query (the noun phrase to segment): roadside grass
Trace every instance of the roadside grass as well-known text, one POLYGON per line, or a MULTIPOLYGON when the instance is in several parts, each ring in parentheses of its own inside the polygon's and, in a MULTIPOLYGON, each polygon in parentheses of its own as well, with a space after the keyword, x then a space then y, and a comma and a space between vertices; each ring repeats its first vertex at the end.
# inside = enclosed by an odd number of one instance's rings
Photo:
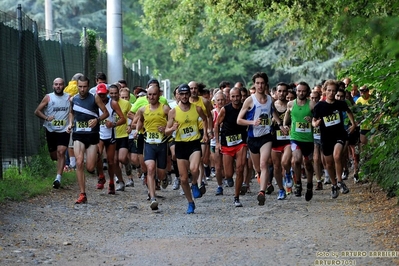
MULTIPOLYGON (((0 179, 0 203, 3 203, 7 201, 23 201, 36 196, 48 193, 53 189, 52 184, 56 175, 56 162, 51 161, 46 146, 44 146, 40 151, 38 155, 33 156, 26 166, 21 170, 15 166, 8 168, 3 174, 3 179, 0 179)), ((67 172, 62 174, 62 181, 63 185, 68 185, 76 182, 76 176, 74 172, 67 172)))
MULTIPOLYGON (((28 169, 23 169, 20 174, 18 167, 12 167, 6 170, 0 183, 0 203, 3 203, 7 201, 16 201, 20 202, 36 196, 41 195, 48 193, 53 189, 52 184, 56 175, 56 167, 54 162, 54 167, 48 170, 46 176, 33 176, 28 169)), ((76 182, 76 176, 74 172, 66 172, 68 173, 63 173, 62 180, 63 185, 67 185, 76 182)))

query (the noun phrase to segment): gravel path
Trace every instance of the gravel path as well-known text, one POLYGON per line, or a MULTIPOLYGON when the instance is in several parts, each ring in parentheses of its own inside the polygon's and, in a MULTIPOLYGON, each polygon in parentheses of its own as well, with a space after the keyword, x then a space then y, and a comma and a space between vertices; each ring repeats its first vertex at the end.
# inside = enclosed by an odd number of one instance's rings
MULTIPOLYGON (((185 215, 187 204, 185 198, 171 188, 157 192, 160 210, 152 212, 147 201, 145 188, 137 178, 136 186, 114 195, 106 195, 106 190, 100 191, 95 189, 96 179, 90 176, 87 181, 88 189, 88 205, 74 205, 78 190, 76 185, 57 190, 53 190, 51 194, 20 203, 10 202, 0 206, 0 265, 31 265, 44 264, 67 265, 318 265, 318 259, 327 259, 323 263, 333 262, 337 265, 397 265, 397 258, 379 258, 371 257, 370 251, 387 251, 381 242, 376 242, 370 226, 380 219, 378 213, 368 212, 364 207, 364 188, 360 185, 352 185, 352 180, 348 181, 351 192, 334 200, 330 199, 330 186, 326 186, 324 191, 316 191, 313 199, 309 202, 290 194, 286 200, 276 201, 276 192, 266 198, 266 206, 257 206, 256 193, 251 193, 240 197, 244 208, 235 208, 233 204, 233 188, 224 188, 224 196, 215 196, 216 181, 209 181, 207 193, 201 198, 196 200, 196 215, 185 215), (347 257, 341 256, 344 251, 353 252, 361 251, 366 253, 351 254, 347 257)), ((257 191, 258 185, 255 180, 251 187, 252 191, 257 191)))

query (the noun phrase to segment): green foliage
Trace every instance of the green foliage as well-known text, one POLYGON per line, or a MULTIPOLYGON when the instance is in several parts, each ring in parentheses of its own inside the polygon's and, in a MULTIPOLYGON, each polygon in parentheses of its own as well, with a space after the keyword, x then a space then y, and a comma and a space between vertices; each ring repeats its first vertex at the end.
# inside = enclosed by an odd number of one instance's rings
POLYGON ((32 156, 31 160, 28 163, 24 171, 30 176, 39 178, 43 178, 47 176, 48 175, 48 171, 49 169, 53 169, 56 167, 55 162, 51 161, 51 160, 48 153, 47 145, 42 145, 37 155, 32 156))

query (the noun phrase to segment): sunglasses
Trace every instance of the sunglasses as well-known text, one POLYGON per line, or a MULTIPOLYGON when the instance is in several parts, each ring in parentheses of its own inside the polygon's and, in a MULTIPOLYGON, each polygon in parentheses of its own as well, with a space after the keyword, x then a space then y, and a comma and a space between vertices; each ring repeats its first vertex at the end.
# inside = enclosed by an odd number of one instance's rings
POLYGON ((366 89, 365 89, 358 90, 361 92, 365 92, 369 90, 366 89))

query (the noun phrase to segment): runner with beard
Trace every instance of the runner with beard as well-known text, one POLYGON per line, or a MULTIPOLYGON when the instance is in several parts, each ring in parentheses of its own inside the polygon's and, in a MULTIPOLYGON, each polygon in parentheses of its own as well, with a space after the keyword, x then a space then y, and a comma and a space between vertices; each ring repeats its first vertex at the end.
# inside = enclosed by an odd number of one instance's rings
MULTIPOLYGON (((175 150, 180 176, 181 185, 188 203, 187 214, 192 214, 195 210, 195 204, 193 198, 199 198, 203 196, 198 186, 199 169, 201 161, 201 135, 199 129, 199 116, 205 122, 207 118, 202 109, 202 108, 190 103, 190 87, 186 84, 181 84, 178 89, 179 97, 180 101, 177 106, 170 111, 168 117, 168 122, 165 131, 165 135, 169 136, 176 130, 175 145, 175 150), (188 171, 190 170, 192 177, 191 193, 188 180, 188 171)), ((207 132, 208 127, 208 123, 203 123, 204 132, 207 132)), ((208 139, 207 134, 204 134, 202 141, 207 143, 208 139)))
MULTIPOLYGON (((223 163, 225 176, 227 180, 232 179, 234 174, 234 158, 235 160, 235 167, 236 177, 235 188, 234 203, 235 207, 241 207, 243 206, 239 199, 239 197, 242 188, 246 189, 246 186, 242 186, 244 180, 243 177, 244 166, 246 165, 246 156, 247 146, 246 142, 247 138, 247 126, 241 126, 237 124, 237 119, 242 106, 241 99, 241 91, 237 88, 230 89, 230 103, 221 109, 214 127, 215 132, 216 144, 215 152, 218 153, 219 149, 223 155, 223 163)), ((243 192, 245 195, 246 191, 243 192)))

